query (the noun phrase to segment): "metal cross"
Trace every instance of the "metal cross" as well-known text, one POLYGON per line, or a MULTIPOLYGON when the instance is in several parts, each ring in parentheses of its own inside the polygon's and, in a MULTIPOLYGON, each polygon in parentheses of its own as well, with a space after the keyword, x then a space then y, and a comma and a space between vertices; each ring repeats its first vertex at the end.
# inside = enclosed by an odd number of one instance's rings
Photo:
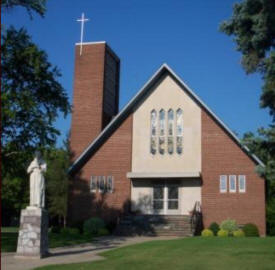
POLYGON ((85 18, 85 16, 83 12, 82 15, 80 19, 77 19, 78 22, 81 22, 81 29, 80 44, 80 55, 82 54, 82 50, 83 38, 84 27, 84 23, 90 19, 85 18))

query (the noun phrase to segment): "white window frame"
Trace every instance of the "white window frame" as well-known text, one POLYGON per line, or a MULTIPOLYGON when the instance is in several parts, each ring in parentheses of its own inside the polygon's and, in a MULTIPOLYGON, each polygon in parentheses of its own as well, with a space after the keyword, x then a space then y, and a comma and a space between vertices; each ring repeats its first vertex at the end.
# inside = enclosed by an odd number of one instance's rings
POLYGON ((90 192, 92 193, 96 193, 98 184, 97 183, 97 176, 91 176, 90 181, 90 192), (93 181, 95 183, 95 187, 96 188, 92 189, 92 185, 93 181))
POLYGON ((220 193, 227 193, 227 175, 220 175, 219 183, 219 187, 220 193), (225 189, 222 189, 222 182, 225 178, 225 189))
POLYGON ((229 192, 232 193, 236 193, 237 189, 237 183, 236 179, 237 179, 236 175, 229 175, 229 192), (233 181, 235 188, 232 188, 231 185, 232 181, 233 181))
POLYGON ((239 175, 238 178, 238 183, 239 193, 245 193, 246 191, 246 175, 239 175), (240 186, 241 178, 242 177, 243 177, 244 183, 244 189, 241 189, 241 184, 240 186))

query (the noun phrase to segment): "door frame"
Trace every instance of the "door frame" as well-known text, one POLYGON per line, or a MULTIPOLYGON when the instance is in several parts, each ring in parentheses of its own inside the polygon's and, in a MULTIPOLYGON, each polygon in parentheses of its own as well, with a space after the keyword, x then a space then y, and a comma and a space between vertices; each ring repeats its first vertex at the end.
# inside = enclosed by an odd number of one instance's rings
POLYGON ((152 210, 154 214, 161 215, 180 215, 181 213, 181 187, 181 182, 179 179, 179 183, 174 183, 176 182, 171 183, 171 181, 167 180, 163 180, 163 183, 152 183, 152 210), (168 189, 169 185, 171 187, 177 187, 178 189, 178 209, 174 210, 169 210, 168 207, 168 189), (164 190, 163 191, 164 196, 163 201, 163 209, 161 210, 154 210, 153 206, 154 200, 154 187, 163 187, 164 190))

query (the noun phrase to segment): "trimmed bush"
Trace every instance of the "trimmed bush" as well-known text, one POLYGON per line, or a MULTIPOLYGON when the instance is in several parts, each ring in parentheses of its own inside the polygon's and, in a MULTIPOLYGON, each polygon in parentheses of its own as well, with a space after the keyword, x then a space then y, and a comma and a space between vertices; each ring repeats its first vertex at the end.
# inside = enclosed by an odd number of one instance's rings
POLYGON ((245 235, 243 231, 244 230, 239 230, 241 229, 238 230, 233 232, 233 236, 236 237, 244 237, 245 235))
POLYGON ((213 237, 214 235, 214 233, 209 229, 204 229, 201 234, 202 237, 213 237))
POLYGON ((223 231, 224 230, 228 231, 229 235, 233 235, 233 232, 237 230, 238 230, 238 226, 235 220, 227 219, 228 220, 224 220, 221 224, 220 227, 223 231))
POLYGON ((106 229, 105 222, 100 218, 91 218, 87 220, 86 220, 83 225, 83 231, 85 235, 98 235, 100 229, 106 229))
POLYGON ((80 234, 80 233, 79 229, 75 228, 71 228, 67 227, 66 228, 62 228, 60 229, 60 233, 64 235, 76 235, 80 234))
POLYGON ((259 237, 259 232, 258 228, 255 224, 249 223, 247 224, 245 224, 243 228, 242 228, 245 235, 245 236, 250 237, 259 237))
POLYGON ((229 232, 226 230, 221 229, 221 230, 218 231, 217 236, 220 237, 228 237, 229 236, 229 232))
POLYGON ((220 226, 215 222, 211 223, 208 229, 210 229, 214 234, 216 236, 218 231, 220 230, 220 226))

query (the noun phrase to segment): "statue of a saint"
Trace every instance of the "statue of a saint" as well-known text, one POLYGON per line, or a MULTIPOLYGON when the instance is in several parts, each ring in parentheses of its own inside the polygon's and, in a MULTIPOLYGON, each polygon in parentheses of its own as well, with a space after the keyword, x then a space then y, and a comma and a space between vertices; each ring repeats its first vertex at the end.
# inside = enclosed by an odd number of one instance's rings
POLYGON ((46 164, 44 160, 42 159, 40 151, 36 151, 34 160, 32 161, 27 170, 27 171, 30 175, 30 206, 42 208, 46 207, 45 206, 45 181, 43 173, 46 172, 47 165, 46 164))

